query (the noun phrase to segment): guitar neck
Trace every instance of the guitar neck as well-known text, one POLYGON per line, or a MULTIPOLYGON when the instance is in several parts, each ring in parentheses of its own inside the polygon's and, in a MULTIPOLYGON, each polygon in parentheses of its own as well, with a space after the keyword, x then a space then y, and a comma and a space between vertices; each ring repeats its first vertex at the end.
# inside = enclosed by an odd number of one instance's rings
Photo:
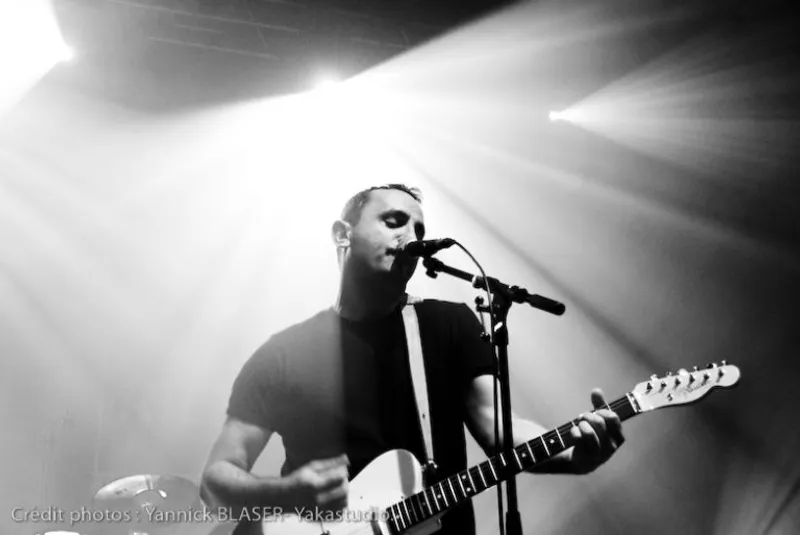
MULTIPOLYGON (((509 458, 504 454, 499 454, 480 464, 467 469, 445 479, 391 506, 387 511, 390 516, 392 526, 398 532, 406 530, 433 517, 518 474, 550 459, 574 445, 570 430, 578 421, 573 420, 514 448, 509 458)), ((616 413, 621 420, 625 420, 641 412, 632 394, 629 393, 606 406, 616 413)))

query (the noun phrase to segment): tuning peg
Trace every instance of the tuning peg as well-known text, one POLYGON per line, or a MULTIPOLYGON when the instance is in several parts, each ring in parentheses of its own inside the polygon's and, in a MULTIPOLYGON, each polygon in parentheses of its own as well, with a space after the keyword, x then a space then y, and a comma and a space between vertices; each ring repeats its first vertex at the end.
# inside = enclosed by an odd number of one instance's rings
POLYGON ((693 366, 693 371, 695 372, 699 371, 698 366, 693 366))
POLYGON ((722 360, 721 363, 722 366, 726 366, 727 364, 726 360, 722 360))
POLYGON ((654 381, 658 378, 656 374, 652 374, 650 377, 650 379, 654 381))
POLYGON ((718 373, 718 378, 722 378, 724 375, 724 370, 721 368, 719 368, 718 373))
POLYGON ((704 382, 708 381, 710 378, 710 374, 706 372, 706 373, 703 374, 704 382))
POLYGON ((648 381, 646 385, 646 391, 649 392, 653 389, 653 387, 652 383, 648 381))
POLYGON ((661 381, 660 385, 662 389, 666 388, 667 384, 665 381, 661 381))
POLYGON ((674 383, 676 387, 680 385, 681 383, 680 378, 676 377, 674 383))
POLYGON ((689 384, 693 383, 696 379, 694 375, 690 375, 689 378, 689 384))
POLYGON ((666 377, 667 375, 668 377, 672 375, 672 372, 671 371, 667 371, 666 373, 666 377))

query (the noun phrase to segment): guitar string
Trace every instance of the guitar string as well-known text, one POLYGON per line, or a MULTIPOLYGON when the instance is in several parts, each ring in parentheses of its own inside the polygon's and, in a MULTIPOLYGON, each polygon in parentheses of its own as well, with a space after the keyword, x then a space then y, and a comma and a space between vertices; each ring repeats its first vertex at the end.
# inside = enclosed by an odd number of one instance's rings
MULTIPOLYGON (((454 499, 454 504, 444 507, 446 509, 489 488, 502 480, 502 476, 497 475, 495 468, 498 462, 503 469, 510 465, 501 454, 475 466, 459 472, 413 495, 406 498, 389 508, 393 516, 398 513, 407 528, 433 517, 443 511, 439 505, 438 500, 434 499, 435 511, 426 511, 422 501, 424 494, 430 490, 435 498, 437 486, 446 502, 447 494, 445 483, 451 487, 451 493, 454 499), (451 479, 456 479, 460 485, 460 478, 467 475, 471 477, 472 471, 477 471, 484 483, 484 488, 479 490, 476 485, 471 486, 474 491, 471 496, 469 492, 463 492, 461 497, 455 490, 451 479), (491 469, 494 480, 490 484, 486 484, 483 467, 487 466, 491 469), (423 517, 420 521, 413 521, 410 514, 403 515, 401 504, 407 509, 414 511, 414 515, 423 517), (394 507, 397 507, 397 513, 393 512, 394 507)), ((550 440, 551 446, 556 444, 552 436, 558 436, 563 446, 556 454, 567 449, 572 446, 564 444, 563 436, 570 438, 569 431, 578 422, 578 418, 547 432, 521 445, 514 448, 518 462, 518 469, 525 469, 518 457, 525 457, 524 449, 538 440, 547 452, 547 446, 543 439, 550 440)), ((632 408, 630 401, 626 395, 593 411, 607 409, 617 412, 623 408, 632 408)), ((540 462, 534 458, 534 465, 540 462)), ((553 455, 546 455, 546 459, 553 455)), ((399 526, 397 520, 395 524, 399 526)))
MULTIPOLYGON (((405 529, 419 523, 412 520, 410 515, 403 516, 400 504, 413 511, 416 516, 422 516, 422 522, 453 506, 447 504, 447 494, 445 483, 450 486, 455 505, 464 500, 472 497, 469 492, 464 490, 460 478, 467 476, 472 480, 473 471, 480 475, 484 488, 478 490, 477 485, 472 484, 473 496, 502 481, 503 477, 496 474, 495 467, 506 469, 510 464, 502 453, 477 465, 461 471, 413 495, 406 498, 389 508, 394 524, 399 527, 399 523, 392 508, 396 507, 403 523, 408 525, 405 529), (433 502, 436 510, 432 511, 430 505, 426 513, 421 497, 425 497, 429 490, 434 498, 433 502), (445 502, 445 509, 441 509, 438 502, 436 492, 437 486, 445 502), (487 465, 494 480, 487 484, 484 474, 484 469, 487 465), (459 497, 452 482, 453 478, 461 486, 463 496, 459 497), (422 515, 416 514, 418 509, 422 515)), ((557 446, 554 436, 558 437, 561 447, 558 454, 572 446, 570 430, 579 423, 579 417, 569 422, 547 432, 513 449, 519 470, 525 469, 520 458, 526 458, 525 448, 533 452, 537 439, 546 452, 542 460, 553 456, 548 449, 545 439, 549 441, 552 446, 557 446), (564 441, 565 435, 569 442, 569 446, 564 441)), ((608 409, 618 413, 622 409, 626 409, 623 420, 640 412, 629 398, 629 394, 591 411, 592 413, 602 409, 608 409)), ((541 462, 532 454, 534 465, 541 462)))

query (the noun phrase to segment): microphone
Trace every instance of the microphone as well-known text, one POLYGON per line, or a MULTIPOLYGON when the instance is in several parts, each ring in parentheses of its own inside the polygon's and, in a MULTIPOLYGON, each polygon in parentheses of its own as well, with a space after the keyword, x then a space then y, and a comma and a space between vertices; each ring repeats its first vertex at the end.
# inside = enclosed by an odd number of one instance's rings
POLYGON ((404 254, 415 257, 429 257, 442 250, 450 247, 456 243, 454 239, 447 238, 438 239, 415 241, 410 242, 395 249, 396 254, 404 254))

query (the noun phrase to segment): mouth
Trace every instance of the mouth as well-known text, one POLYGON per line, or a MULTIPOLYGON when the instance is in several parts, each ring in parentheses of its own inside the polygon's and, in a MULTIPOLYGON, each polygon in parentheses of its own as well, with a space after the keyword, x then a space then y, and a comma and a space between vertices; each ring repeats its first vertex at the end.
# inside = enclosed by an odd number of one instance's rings
POLYGON ((407 254, 399 247, 388 247, 385 253, 387 257, 392 259, 391 261, 393 268, 406 269, 416 264, 417 258, 407 254))
POLYGON ((402 245, 396 247, 388 247, 386 250, 386 254, 389 256, 394 256, 398 258, 406 258, 410 255, 405 254, 402 248, 404 246, 402 245))

